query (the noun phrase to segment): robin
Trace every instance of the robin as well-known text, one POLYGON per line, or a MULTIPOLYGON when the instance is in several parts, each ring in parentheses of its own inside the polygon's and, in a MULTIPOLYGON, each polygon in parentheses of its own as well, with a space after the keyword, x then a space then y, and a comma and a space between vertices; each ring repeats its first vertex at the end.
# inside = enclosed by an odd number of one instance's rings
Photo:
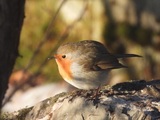
POLYGON ((114 55, 108 52, 108 51, 102 43, 92 40, 86 40, 82 41, 73 43, 67 43, 62 45, 58 48, 56 54, 51 58, 55 58, 56 62, 58 66, 59 72, 65 81, 77 88, 82 89, 88 90, 89 89, 94 89, 106 84, 107 80, 108 75, 109 77, 109 72, 113 69, 126 68, 126 66, 125 66, 120 63, 119 64, 118 58, 135 57, 141 57, 141 56, 133 54, 114 55))

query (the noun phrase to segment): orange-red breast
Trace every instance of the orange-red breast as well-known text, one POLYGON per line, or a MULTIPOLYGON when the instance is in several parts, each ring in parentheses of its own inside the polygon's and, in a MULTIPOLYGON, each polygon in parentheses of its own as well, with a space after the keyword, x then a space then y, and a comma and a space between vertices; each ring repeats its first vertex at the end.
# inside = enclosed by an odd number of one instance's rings
POLYGON ((82 89, 92 89, 97 88, 102 85, 106 84, 106 82, 109 72, 113 69, 123 68, 127 66, 125 66, 119 63, 118 58, 135 57, 140 57, 139 55, 131 54, 114 55, 108 52, 104 45, 99 42, 91 40, 86 40, 82 41, 73 43, 67 43, 62 45, 58 48, 57 52, 54 56, 55 59, 58 66, 59 72, 65 81, 66 81, 77 88, 82 89))

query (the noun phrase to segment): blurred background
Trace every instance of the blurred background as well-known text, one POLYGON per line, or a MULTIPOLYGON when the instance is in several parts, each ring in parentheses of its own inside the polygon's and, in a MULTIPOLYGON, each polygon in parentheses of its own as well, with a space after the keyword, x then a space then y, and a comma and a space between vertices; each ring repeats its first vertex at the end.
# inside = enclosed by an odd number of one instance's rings
POLYGON ((144 58, 134 58, 122 60, 120 62, 130 67, 127 69, 123 69, 113 70, 110 74, 111 76, 109 84, 113 85, 120 82, 134 80, 139 80, 143 79, 148 81, 154 79, 159 79, 160 77, 159 70, 160 72, 160 8, 159 10, 160 0, 94 0, 26 0, 25 9, 25 17, 20 41, 19 52, 21 56, 17 60, 13 72, 10 78, 9 88, 5 97, 3 111, 11 112, 25 107, 33 105, 40 101, 59 93, 74 90, 71 86, 62 79, 58 72, 57 66, 54 60, 48 60, 47 58, 53 55, 59 45, 66 42, 74 42, 82 40, 96 40, 103 43, 111 53, 118 54, 129 53, 141 55, 144 58))

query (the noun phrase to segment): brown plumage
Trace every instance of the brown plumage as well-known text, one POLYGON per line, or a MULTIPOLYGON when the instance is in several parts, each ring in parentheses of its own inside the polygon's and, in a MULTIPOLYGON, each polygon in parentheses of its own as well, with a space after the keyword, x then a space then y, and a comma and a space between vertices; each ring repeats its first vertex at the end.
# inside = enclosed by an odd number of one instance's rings
POLYGON ((96 88, 106 83, 109 71, 113 69, 115 69, 127 67, 118 62, 118 58, 138 57, 142 57, 134 54, 130 54, 114 55, 110 53, 109 53, 105 46, 99 42, 91 40, 84 40, 86 41, 82 41, 73 43, 68 43, 64 44, 59 47, 55 56, 57 64, 58 64, 59 71, 63 78, 68 82, 74 86, 80 89, 89 89, 96 88))

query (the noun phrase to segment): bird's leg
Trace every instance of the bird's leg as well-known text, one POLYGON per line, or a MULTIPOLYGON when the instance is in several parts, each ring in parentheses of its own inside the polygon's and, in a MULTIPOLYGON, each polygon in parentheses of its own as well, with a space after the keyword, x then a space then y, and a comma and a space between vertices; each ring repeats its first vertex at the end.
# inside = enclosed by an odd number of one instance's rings
POLYGON ((92 100, 94 105, 97 107, 98 107, 98 104, 100 100, 100 97, 102 93, 100 93, 100 90, 101 86, 97 86, 99 87, 95 89, 91 89, 90 92, 91 92, 87 97, 89 98, 86 100, 92 100))
POLYGON ((100 90, 101 86, 97 86, 99 87, 96 89, 95 88, 95 93, 93 97, 93 104, 97 106, 95 107, 98 107, 98 104, 100 100, 100 97, 102 93, 100 93, 100 90))

